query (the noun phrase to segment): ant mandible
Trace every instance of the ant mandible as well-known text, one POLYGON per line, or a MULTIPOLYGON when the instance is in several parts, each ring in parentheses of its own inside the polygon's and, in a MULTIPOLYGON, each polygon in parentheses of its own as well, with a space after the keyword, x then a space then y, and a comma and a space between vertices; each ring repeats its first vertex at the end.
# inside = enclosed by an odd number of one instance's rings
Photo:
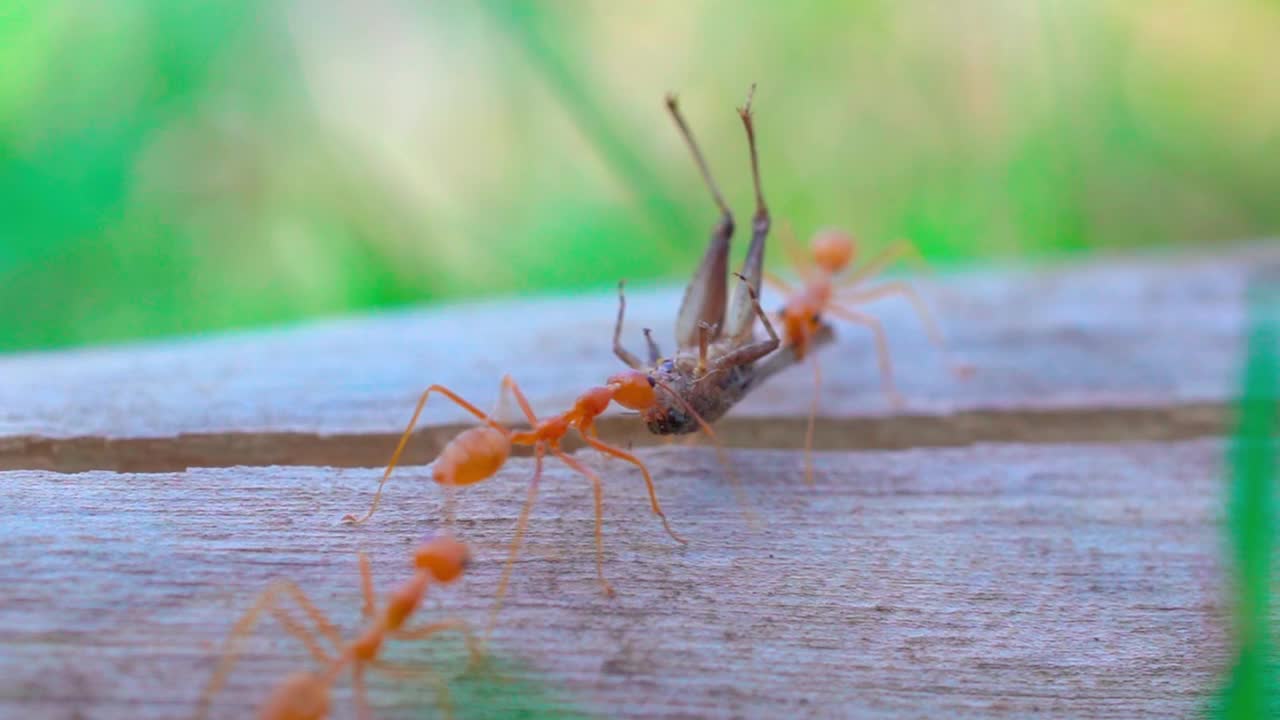
MULTIPOLYGON (((405 623, 419 606, 431 583, 451 583, 463 574, 470 558, 466 545, 446 535, 421 544, 414 553, 415 574, 391 595, 381 613, 376 613, 376 601, 368 559, 362 552, 359 556, 364 616, 370 622, 362 633, 350 642, 344 642, 333 624, 296 584, 283 579, 270 585, 233 627, 219 664, 201 696, 195 718, 203 720, 214 695, 220 690, 235 662, 239 640, 250 632, 264 612, 270 612, 288 632, 300 640, 323 670, 294 672, 279 683, 259 710, 261 720, 319 720, 330 715, 332 686, 340 674, 350 666, 358 715, 364 719, 369 713, 364 677, 366 667, 390 673, 413 674, 377 659, 386 639, 419 640, 450 629, 462 632, 467 640, 473 664, 479 656, 479 647, 468 625, 463 620, 449 619, 415 627, 405 627, 405 623), (278 604, 282 595, 293 599, 316 627, 310 631, 278 604), (316 639, 317 633, 330 643, 335 654, 331 656, 316 639)), ((451 715, 446 685, 438 681, 440 709, 451 715)))

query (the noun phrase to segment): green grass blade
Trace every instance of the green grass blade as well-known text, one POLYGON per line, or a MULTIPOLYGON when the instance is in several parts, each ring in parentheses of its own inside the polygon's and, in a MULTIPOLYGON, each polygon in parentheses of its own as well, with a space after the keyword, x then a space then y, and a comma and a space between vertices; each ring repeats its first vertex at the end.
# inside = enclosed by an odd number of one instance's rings
MULTIPOLYGON (((545 80, 571 118, 625 187, 629 188, 648 218, 667 235, 667 239, 691 237, 698 234, 682 205, 670 192, 651 164, 636 152, 617 122, 609 115, 603 102, 596 95, 582 68, 591 66, 575 56, 569 45, 576 34, 561 26, 565 21, 555 15, 549 6, 504 0, 490 0, 482 4, 524 51, 532 66, 545 80)), ((662 111, 659 98, 652 98, 655 116, 662 111)))
POLYGON ((1228 519, 1234 572, 1235 663, 1220 696, 1215 716, 1230 720, 1275 717, 1275 687, 1273 667, 1270 661, 1271 640, 1269 631, 1270 573, 1274 527, 1274 488, 1276 476, 1277 394, 1278 340, 1276 287, 1258 282, 1250 294, 1250 326, 1248 354, 1238 410, 1237 427, 1230 454, 1232 476, 1228 519))

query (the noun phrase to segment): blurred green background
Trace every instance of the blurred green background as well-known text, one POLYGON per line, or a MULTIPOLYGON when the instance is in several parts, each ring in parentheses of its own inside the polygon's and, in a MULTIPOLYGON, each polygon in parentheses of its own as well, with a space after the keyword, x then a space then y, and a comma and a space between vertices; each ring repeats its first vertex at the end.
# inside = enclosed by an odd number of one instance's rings
POLYGON ((272 323, 356 309, 471 296, 612 287, 618 280, 680 279, 698 256, 715 213, 661 102, 674 89, 739 215, 750 213, 750 181, 744 138, 734 109, 754 80, 765 188, 776 216, 791 221, 802 237, 824 223, 852 228, 870 248, 905 235, 934 263, 1073 253, 1103 248, 1223 242, 1273 233, 1280 222, 1280 61, 1280 11, 1270 2, 1044 0, 798 3, 570 3, 277 0, 59 2, 7 0, 0 4, 0 302, 0 350, 42 348, 272 323))

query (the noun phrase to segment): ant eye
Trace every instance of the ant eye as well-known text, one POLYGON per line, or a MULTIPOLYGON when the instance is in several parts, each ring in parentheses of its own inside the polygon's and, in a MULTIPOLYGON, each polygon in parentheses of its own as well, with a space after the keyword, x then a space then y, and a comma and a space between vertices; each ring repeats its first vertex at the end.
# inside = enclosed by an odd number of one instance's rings
POLYGON ((650 387, 652 388, 656 386, 656 380, 651 376, 646 376, 646 378, 650 387))
POLYGON ((823 317, 821 313, 814 313, 813 319, 813 323, 817 324, 821 323, 823 317))

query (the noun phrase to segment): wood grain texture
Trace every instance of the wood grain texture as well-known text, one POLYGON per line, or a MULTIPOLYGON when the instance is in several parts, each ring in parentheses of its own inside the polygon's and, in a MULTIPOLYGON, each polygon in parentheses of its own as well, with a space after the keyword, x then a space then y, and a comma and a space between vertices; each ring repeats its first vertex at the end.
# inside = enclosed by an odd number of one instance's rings
MULTIPOLYGON (((620 592, 614 601, 603 599, 594 580, 588 484, 552 464, 493 650, 557 689, 562 705, 624 718, 967 717, 1171 718, 1193 716, 1226 661, 1217 526, 1222 517, 1221 442, 1041 446, 981 445, 962 449, 819 453, 817 487, 805 489, 795 452, 733 451, 751 504, 768 522, 751 532, 710 450, 678 447, 643 450, 675 527, 691 538, 688 547, 674 546, 650 514, 638 475, 625 465, 578 453, 606 476, 606 570, 620 592)), ((364 508, 372 492, 373 471, 298 467, 195 470, 177 474, 7 472, 0 475, 4 540, 0 565, 0 717, 168 718, 189 715, 228 626, 271 578, 293 577, 347 629, 359 618, 355 551, 370 551, 380 590, 401 580, 414 542, 438 526, 440 494, 418 467, 394 480, 383 508, 368 525, 352 529, 337 522, 341 514, 364 508)), ((480 549, 471 576, 426 604, 425 617, 456 613, 482 623, 531 468, 529 460, 515 460, 495 479, 461 495, 459 534, 480 549)), ((246 717, 271 683, 306 660, 305 652, 268 621, 215 705, 217 717, 246 717)), ((431 717, 431 696, 407 681, 375 677, 372 694, 379 718, 431 717)), ((482 706, 459 707, 460 717, 497 717, 521 692, 498 691, 482 706)), ((393 657, 419 660, 433 652, 427 647, 397 650, 393 657)))
MULTIPOLYGON (((502 373, 512 372, 540 412, 561 411, 580 391, 622 368, 609 350, 616 296, 606 293, 573 298, 497 302, 330 321, 288 330, 235 334, 199 340, 0 358, 0 468, 163 470, 244 463, 376 466, 387 456, 419 392, 431 382, 448 384, 487 408, 494 400, 502 373)), ((1242 298, 1246 279, 1261 266, 1280 266, 1280 243, 1267 243, 1219 251, 1215 256, 1151 257, 1089 262, 1052 270, 1008 269, 956 274, 920 286, 937 311, 957 359, 976 365, 976 377, 957 383, 904 301, 885 300, 875 308, 888 329, 907 409, 892 412, 881 394, 871 341, 860 328, 840 328, 837 344, 820 354, 826 377, 818 446, 834 449, 960 444, 994 440, 1040 442, 1190 438, 1218 434, 1241 348, 1242 298)), ((793 367, 754 392, 720 424, 726 441, 738 446, 792 448, 802 436, 812 390, 811 370, 793 367)), ((678 290, 632 292, 625 341, 639 349, 641 327, 652 327, 668 347, 678 290)), ((429 407, 423 421, 430 429, 410 460, 424 461, 468 419, 444 402, 429 407)), ((632 418, 614 416, 603 428, 618 441, 653 442, 632 418)))

